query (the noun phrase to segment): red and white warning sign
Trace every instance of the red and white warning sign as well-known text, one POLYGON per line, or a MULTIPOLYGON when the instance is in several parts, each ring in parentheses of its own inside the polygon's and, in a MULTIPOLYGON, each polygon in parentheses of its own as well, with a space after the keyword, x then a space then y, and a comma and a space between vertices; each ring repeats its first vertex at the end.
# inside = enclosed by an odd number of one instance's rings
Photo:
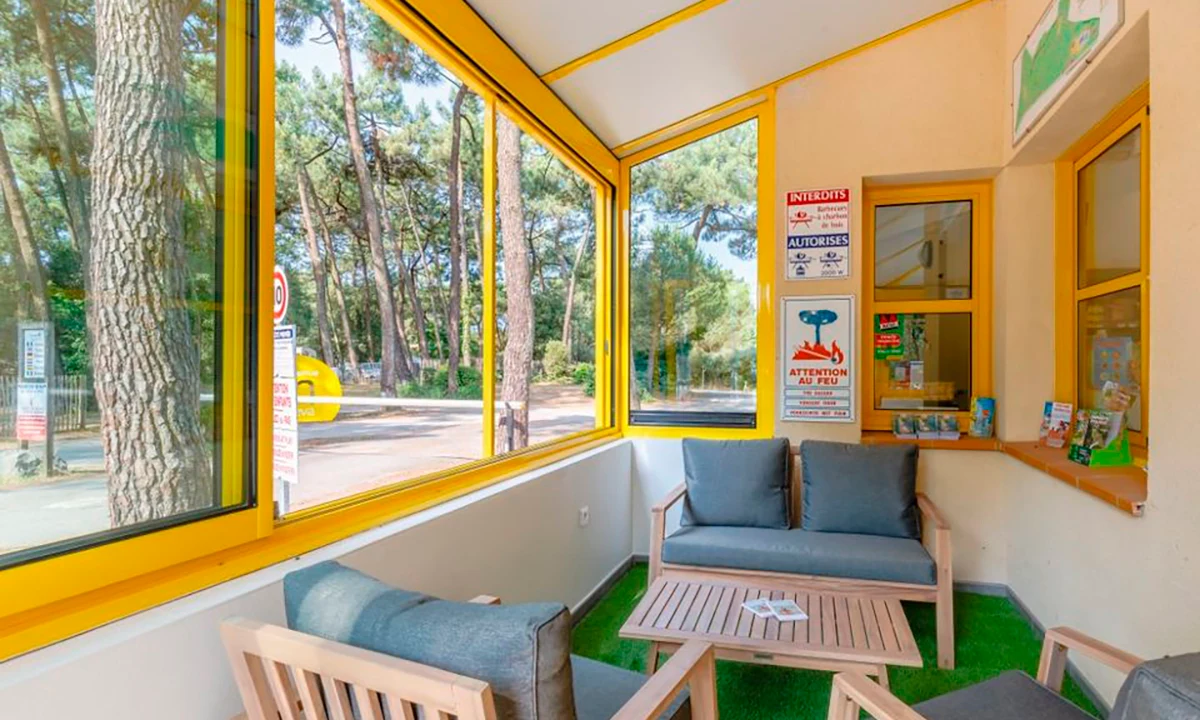
POLYGON ((282 267, 277 265, 274 269, 273 280, 273 320, 275 324, 279 324, 284 318, 287 312, 290 292, 286 276, 282 267))
POLYGON ((40 442, 46 440, 48 421, 48 399, 47 386, 45 382, 19 382, 17 389, 17 413, 15 425, 16 437, 18 441, 40 442))

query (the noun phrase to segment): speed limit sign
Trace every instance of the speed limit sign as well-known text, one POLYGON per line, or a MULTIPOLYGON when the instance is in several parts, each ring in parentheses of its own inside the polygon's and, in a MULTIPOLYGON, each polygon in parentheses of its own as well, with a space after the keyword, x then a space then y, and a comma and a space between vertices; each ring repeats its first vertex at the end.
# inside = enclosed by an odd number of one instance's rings
POLYGON ((289 289, 287 279, 283 269, 279 266, 275 266, 273 277, 273 319, 275 324, 280 323, 286 315, 289 301, 289 289))

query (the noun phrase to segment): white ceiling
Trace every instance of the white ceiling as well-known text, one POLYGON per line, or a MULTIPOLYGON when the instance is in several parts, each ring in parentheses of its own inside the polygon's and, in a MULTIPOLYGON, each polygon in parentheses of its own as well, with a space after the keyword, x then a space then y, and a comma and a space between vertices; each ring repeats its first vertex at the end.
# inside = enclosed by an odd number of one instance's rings
MULTIPOLYGON (((578 70, 550 86, 607 145, 615 147, 769 83, 787 75, 959 4, 962 0, 730 0, 578 70)), ((689 5, 689 0, 467 0, 537 73, 542 74, 689 5)))
POLYGON ((537 74, 542 75, 693 4, 695 0, 468 0, 469 4, 525 61, 537 74))

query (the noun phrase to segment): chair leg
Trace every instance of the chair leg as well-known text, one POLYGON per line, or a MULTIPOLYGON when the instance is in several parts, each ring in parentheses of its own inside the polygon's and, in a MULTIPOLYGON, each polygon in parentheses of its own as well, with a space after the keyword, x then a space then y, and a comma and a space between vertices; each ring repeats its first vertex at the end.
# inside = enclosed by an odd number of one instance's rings
POLYGON ((890 689, 890 684, 887 665, 882 664, 877 667, 877 680, 879 685, 885 689, 890 689))
POLYGON ((939 586, 936 604, 936 625, 938 660, 938 668, 950 670, 955 668, 955 634, 952 584, 946 586, 939 586))
POLYGON ((651 642, 650 645, 646 665, 646 673, 651 676, 657 672, 660 649, 660 644, 656 642, 651 642))

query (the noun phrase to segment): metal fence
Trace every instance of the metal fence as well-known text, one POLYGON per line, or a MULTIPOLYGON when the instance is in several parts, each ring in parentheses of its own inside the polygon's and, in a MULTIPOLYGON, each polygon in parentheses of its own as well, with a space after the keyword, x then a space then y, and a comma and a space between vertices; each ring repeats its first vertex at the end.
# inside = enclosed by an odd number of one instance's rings
MULTIPOLYGON (((53 431, 58 432, 80 430, 86 427, 87 412, 91 399, 91 394, 87 376, 54 376, 51 393, 53 401, 53 431)), ((15 435, 17 380, 16 376, 0 376, 0 437, 11 437, 15 435)))

